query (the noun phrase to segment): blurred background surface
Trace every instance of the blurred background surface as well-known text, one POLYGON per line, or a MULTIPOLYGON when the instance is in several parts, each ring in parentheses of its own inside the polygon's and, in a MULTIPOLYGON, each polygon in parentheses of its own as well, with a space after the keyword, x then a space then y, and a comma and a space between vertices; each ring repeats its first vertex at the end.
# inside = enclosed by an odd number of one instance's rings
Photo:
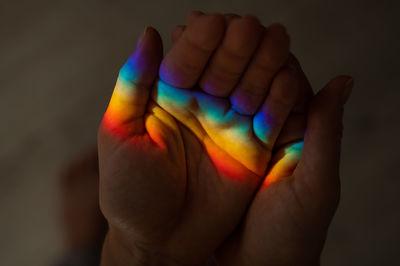
POLYGON ((322 258, 322 265, 399 265, 400 208, 399 141, 400 131, 399 116, 400 96, 399 79, 400 45, 398 12, 400 5, 398 1, 368 1, 346 0, 329 1, 249 0, 155 1, 111 0, 26 1, 1 0, 0 5, 0 200, 0 265, 48 265, 61 250, 61 237, 56 223, 57 185, 60 168, 96 142, 96 130, 112 91, 119 68, 134 49, 136 40, 146 25, 151 25, 161 32, 166 52, 171 47, 170 34, 175 24, 183 24, 189 10, 257 15, 265 25, 275 22, 284 23, 292 37, 292 50, 298 56, 315 90, 319 89, 334 75, 343 73, 355 76, 356 85, 346 110, 342 163, 342 200, 330 230, 322 258))

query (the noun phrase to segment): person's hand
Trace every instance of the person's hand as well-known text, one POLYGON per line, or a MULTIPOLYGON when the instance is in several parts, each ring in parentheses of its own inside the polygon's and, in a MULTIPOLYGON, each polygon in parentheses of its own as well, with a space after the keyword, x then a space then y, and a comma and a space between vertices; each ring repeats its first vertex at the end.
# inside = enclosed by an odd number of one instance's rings
MULTIPOLYGON (((342 120, 343 106, 350 93, 353 83, 351 77, 341 76, 332 80, 313 98, 307 117, 307 127, 304 139, 304 151, 302 143, 292 143, 288 142, 274 151, 270 169, 267 175, 252 202, 242 224, 220 248, 215 254, 215 260, 218 265, 240 266, 267 265, 281 266, 302 265, 306 266, 319 265, 319 260, 326 236, 327 230, 337 206, 340 192, 339 168, 340 143, 342 128, 342 120)), ((291 113, 286 126, 292 135, 297 133, 291 130, 290 121, 302 113, 291 113)), ((307 82, 302 84, 307 87, 307 82)))
MULTIPOLYGON (((297 71, 297 75, 288 78, 298 85, 300 92, 275 145, 268 171, 250 206, 243 223, 218 250, 215 254, 215 262, 219 265, 317 265, 329 225, 337 206, 340 192, 339 169, 340 142, 342 129, 342 119, 343 107, 353 87, 353 79, 347 76, 340 76, 330 81, 314 98, 311 87, 296 58, 292 55, 288 63, 297 71), (303 153, 303 141, 305 137, 305 149, 303 153)), ((172 36, 174 40, 178 39, 184 27, 177 25, 172 36)), ((231 20, 240 16, 231 14, 226 16, 231 20)))
MULTIPOLYGON (((314 98, 311 87, 296 58, 292 55, 288 62, 297 72, 296 76, 287 76, 288 81, 298 85, 299 91, 295 106, 291 110, 276 142, 268 171, 250 206, 243 223, 218 250, 215 255, 215 260, 218 265, 317 265, 326 235, 327 229, 337 206, 340 191, 339 176, 339 164, 340 144, 343 106, 350 94, 353 82, 349 76, 340 76, 332 80, 314 98), (306 141, 304 153, 302 153, 304 137, 306 141)), ((172 39, 177 40, 183 31, 184 26, 176 26, 172 39)), ((224 15, 230 20, 240 18, 237 14, 224 15)))
POLYGON ((176 39, 173 47, 161 62, 159 74, 157 70, 162 56, 161 40, 157 32, 149 27, 142 37, 134 53, 122 69, 110 103, 99 129, 100 199, 101 208, 108 221, 110 228, 104 246, 102 263, 116 265, 130 261, 139 264, 179 264, 194 265, 203 263, 232 232, 241 220, 256 190, 264 178, 276 140, 297 100, 301 89, 299 85, 301 77, 293 64, 287 64, 289 56, 289 39, 282 26, 273 25, 265 30, 254 17, 238 18, 234 16, 208 15, 193 11, 188 18, 186 27, 176 39), (152 88, 158 73, 160 78, 152 88))

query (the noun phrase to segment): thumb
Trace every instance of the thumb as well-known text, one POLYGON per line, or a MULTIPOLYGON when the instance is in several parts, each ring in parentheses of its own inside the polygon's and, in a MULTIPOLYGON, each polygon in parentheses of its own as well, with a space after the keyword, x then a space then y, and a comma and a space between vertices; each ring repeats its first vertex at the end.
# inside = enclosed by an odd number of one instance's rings
POLYGON ((297 169, 302 172, 302 177, 309 186, 320 188, 326 185, 339 184, 339 172, 340 150, 342 131, 343 107, 349 96, 354 83, 352 78, 347 76, 338 76, 330 81, 314 98, 311 103, 307 120, 307 127, 305 135, 303 153, 297 169))
POLYGON ((145 31, 141 35, 137 44, 134 52, 119 72, 119 76, 108 107, 102 122, 102 127, 120 137, 126 137, 133 134, 144 134, 144 123, 143 118, 149 98, 150 91, 158 73, 158 69, 162 58, 162 43, 160 35, 154 28, 146 27, 145 31))

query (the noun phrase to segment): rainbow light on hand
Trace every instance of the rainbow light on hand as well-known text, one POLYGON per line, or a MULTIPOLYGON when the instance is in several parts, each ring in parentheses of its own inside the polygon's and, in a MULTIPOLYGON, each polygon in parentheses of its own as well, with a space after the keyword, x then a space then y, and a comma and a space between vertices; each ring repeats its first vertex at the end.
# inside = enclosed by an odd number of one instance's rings
POLYGON ((253 122, 250 116, 241 115, 231 108, 229 100, 205 94, 199 89, 188 90, 173 87, 160 80, 156 84, 153 94, 153 100, 176 119, 187 127, 201 140, 208 138, 220 148, 228 154, 234 159, 256 174, 261 175, 265 173, 269 159, 269 154, 266 147, 254 136, 253 129, 253 122))
POLYGON ((139 53, 134 53, 132 55, 121 69, 110 101, 102 122, 102 123, 107 130, 120 138, 125 138, 130 136, 133 134, 144 134, 143 118, 143 114, 146 108, 149 96, 148 93, 148 89, 136 85, 139 84, 139 77, 146 71, 145 62, 139 53))
POLYGON ((275 162, 269 171, 263 184, 263 186, 267 186, 280 180, 286 177, 291 176, 301 157, 304 141, 300 141, 295 143, 291 144, 279 152, 280 159, 275 162))
MULTIPOLYGON (((216 168, 227 175, 234 176, 247 175, 243 171, 243 167, 261 177, 265 175, 271 155, 271 151, 265 143, 274 130, 268 122, 268 114, 259 113, 253 117, 240 114, 232 108, 229 99, 212 96, 202 92, 200 88, 186 89, 176 88, 161 80, 157 80, 151 90, 151 97, 156 104, 150 105, 150 110, 145 111, 149 106, 149 88, 138 87, 139 79, 145 68, 141 67, 144 63, 140 56, 134 53, 121 70, 107 110, 103 119, 103 124, 105 128, 119 138, 124 139, 134 135, 148 134, 161 149, 166 147, 161 138, 157 137, 157 122, 145 122, 144 114, 149 113, 153 115, 158 112, 157 119, 170 127, 174 127, 173 119, 177 120, 191 131, 203 144, 216 168), (154 108, 160 108, 170 115, 162 114, 154 108)), ((266 178, 271 182, 278 180, 282 173, 300 157, 302 145, 296 144, 288 148, 283 159, 274 165, 266 178)))

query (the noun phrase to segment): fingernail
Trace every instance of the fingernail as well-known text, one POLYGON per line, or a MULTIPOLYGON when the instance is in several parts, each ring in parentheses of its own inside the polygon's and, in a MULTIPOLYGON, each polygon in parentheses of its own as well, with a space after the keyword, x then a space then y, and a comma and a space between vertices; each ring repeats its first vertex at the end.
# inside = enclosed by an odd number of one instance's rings
POLYGON ((343 104, 345 104, 348 100, 351 94, 353 86, 354 86, 354 80, 353 78, 349 78, 344 85, 344 88, 342 96, 343 104))
POLYGON ((138 45, 140 45, 142 42, 144 38, 148 32, 149 28, 151 27, 147 26, 146 26, 140 36, 138 41, 138 45))
POLYGON ((141 36, 144 37, 147 33, 150 27, 151 26, 146 26, 143 31, 143 32, 141 36))
POLYGON ((299 67, 298 68, 298 64, 291 56, 287 61, 286 66, 287 64, 287 67, 293 70, 298 71, 299 67))

